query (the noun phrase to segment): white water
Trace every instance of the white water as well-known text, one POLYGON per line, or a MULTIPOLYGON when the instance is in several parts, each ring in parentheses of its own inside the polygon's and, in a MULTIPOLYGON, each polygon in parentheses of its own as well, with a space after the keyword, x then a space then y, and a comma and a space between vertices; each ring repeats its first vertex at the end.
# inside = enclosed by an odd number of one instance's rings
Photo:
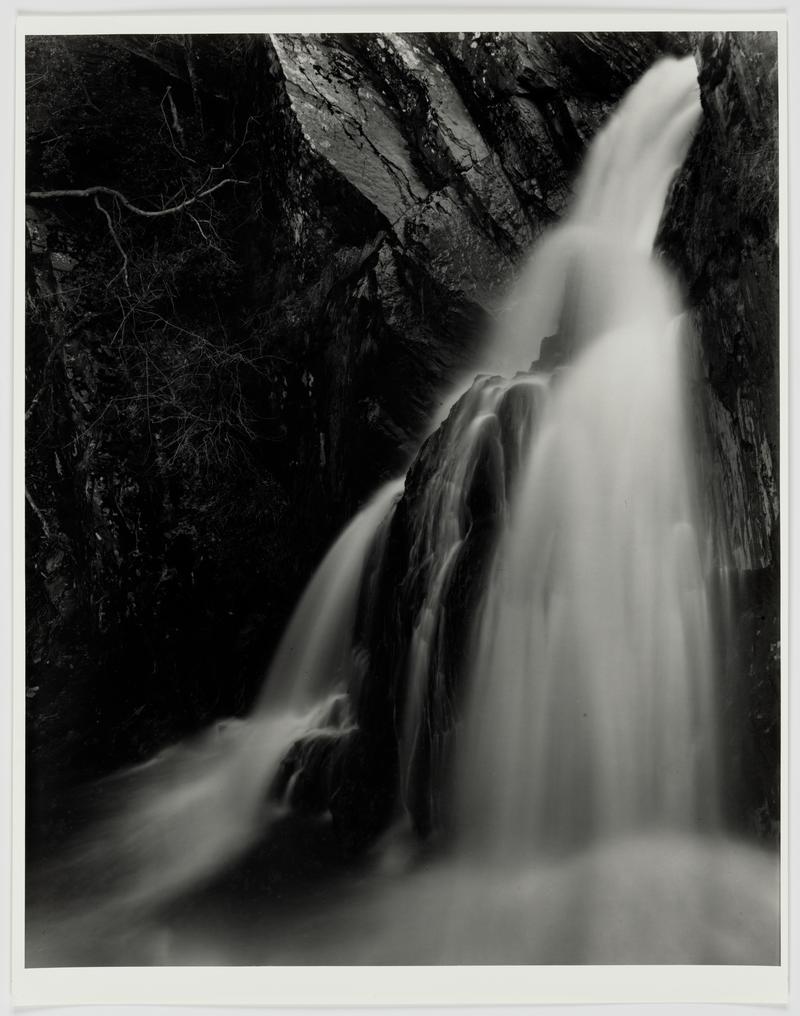
POLYGON ((373 539, 392 505, 403 491, 402 481, 393 481, 383 486, 346 528, 323 560, 297 606, 271 664, 256 712, 268 712, 287 707, 304 709, 317 702, 333 688, 345 691, 350 674, 353 626, 365 560, 373 539))
POLYGON ((96 915, 102 910, 115 914, 164 902, 231 862, 262 836, 286 810, 269 796, 270 785, 287 750, 302 736, 339 731, 350 723, 346 694, 351 666, 353 627, 363 568, 371 542, 403 486, 396 481, 383 486, 337 539, 304 592, 271 663, 261 701, 248 718, 224 720, 194 738, 165 750, 150 761, 105 781, 104 796, 110 800, 109 813, 94 824, 47 876, 91 895, 96 915))
MULTIPOLYGON (((650 317, 602 335, 583 352, 547 400, 500 545, 476 643, 476 659, 463 733, 459 785, 460 825, 497 849, 526 850, 544 840, 575 842, 660 822, 671 828, 695 828, 712 819, 716 803, 714 675, 708 602, 694 522, 680 384, 678 330, 658 309, 650 317)), ((657 275, 653 275, 653 307, 660 308, 657 275)))
MULTIPOLYGON (((424 723, 423 712, 426 697, 440 695, 440 689, 431 688, 431 682, 441 681, 442 675, 433 662, 442 634, 446 594, 453 579, 453 569, 472 522, 466 501, 482 449, 487 442, 497 442, 499 428, 496 414, 504 396, 515 387, 541 390, 543 381, 525 376, 510 381, 497 377, 478 382, 467 392, 454 410, 447 432, 447 440, 439 454, 441 466, 424 491, 409 556, 409 571, 413 572, 434 561, 426 592, 413 629, 406 680, 407 694, 400 748, 401 791, 404 801, 408 802, 410 785, 414 780, 418 736, 424 723)), ((527 419, 520 420, 520 435, 527 427, 527 419)), ((496 482, 502 486, 503 478, 500 474, 496 482)))
POLYGON ((666 60, 640 79, 591 148, 572 211, 534 257, 515 298, 525 309, 525 333, 519 316, 486 356, 524 368, 534 358, 544 321, 571 351, 571 364, 548 384, 546 377, 477 385, 455 408, 442 468, 430 483, 418 532, 419 556, 437 560, 412 643, 404 742, 408 753, 426 722, 420 704, 452 564, 468 523, 464 503, 482 434, 497 428, 499 406, 513 384, 536 385, 536 426, 517 422, 521 461, 474 640, 474 665, 458 741, 453 796, 458 841, 464 846, 523 857, 534 851, 585 844, 655 826, 685 830, 714 825, 717 800, 714 681, 709 604, 699 547, 703 537, 696 514, 681 355, 681 308, 671 281, 653 257, 653 245, 668 187, 688 148, 700 109, 694 61, 666 60))
POLYGON ((497 326, 494 338, 485 353, 485 369, 505 373, 527 369, 538 356, 541 339, 567 329, 578 340, 598 336, 615 324, 616 317, 632 321, 654 295, 650 279, 653 244, 671 182, 684 159, 701 110, 694 61, 691 57, 680 60, 665 59, 654 65, 624 97, 617 110, 592 143, 577 185, 573 205, 557 228, 539 243, 525 266, 497 326))
POLYGON ((405 711, 400 723, 400 800, 408 801, 429 694, 454 562, 471 528, 467 499, 478 456, 499 431, 498 415, 507 396, 522 395, 514 446, 497 477, 507 516, 475 628, 451 788, 452 852, 429 867, 402 856, 391 836, 373 873, 332 890, 321 905, 271 923, 269 917, 216 920, 130 927, 130 906, 145 907, 188 887, 243 852, 281 812, 266 796, 283 753, 302 733, 353 723, 343 698, 351 672, 353 623, 366 556, 402 484, 385 487, 339 538, 304 594, 273 661, 261 701, 249 720, 228 724, 128 775, 127 805, 88 849, 97 866, 115 860, 122 873, 86 926, 72 921, 86 941, 114 940, 124 912, 127 931, 111 962, 132 961, 122 950, 143 950, 139 962, 271 963, 371 962, 773 962, 777 946, 775 863, 767 854, 729 842, 714 832, 718 796, 713 660, 706 580, 699 551, 705 538, 696 515, 681 361, 681 309, 674 288, 651 252, 671 179, 683 160, 700 112, 693 61, 666 60, 644 75, 591 147, 571 213, 531 258, 484 360, 490 371, 528 370, 542 338, 557 332, 572 351, 570 366, 556 374, 483 379, 455 409, 439 472, 431 481, 410 552, 410 568, 432 567, 410 644, 405 711))

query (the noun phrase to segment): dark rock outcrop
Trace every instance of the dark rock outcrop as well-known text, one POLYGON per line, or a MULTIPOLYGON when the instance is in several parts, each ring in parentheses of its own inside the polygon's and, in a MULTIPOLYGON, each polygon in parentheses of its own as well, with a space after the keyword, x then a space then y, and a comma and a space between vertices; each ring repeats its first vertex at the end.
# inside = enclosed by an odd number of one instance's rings
POLYGON ((698 347, 696 376, 703 427, 711 446, 706 468, 706 488, 713 493, 716 528, 728 538, 720 553, 738 572, 776 564, 779 509, 778 342, 778 200, 777 39, 774 33, 709 34, 698 41, 699 84, 705 114, 685 168, 676 184, 661 232, 660 244, 684 277, 698 347))
POLYGON ((293 269, 289 283, 294 293, 309 292, 298 341, 306 345, 320 432, 308 436, 307 456, 319 449, 319 474, 309 483, 333 503, 342 522, 380 479, 408 465, 423 434, 436 399, 473 360, 479 339, 533 240, 563 212, 583 150, 620 95, 662 52, 686 50, 687 40, 676 34, 461 34, 384 36, 274 36, 268 43, 280 132, 265 181, 293 269))
POLYGON ((695 342, 687 354, 692 366, 697 444, 702 449, 700 497, 718 541, 712 551, 716 564, 728 570, 729 611, 719 639, 725 679, 719 696, 724 719, 723 765, 738 790, 727 803, 731 819, 758 834, 774 835, 777 829, 779 797, 780 605, 779 476, 779 256, 778 239, 778 91, 777 35, 768 33, 713 33, 695 39, 704 116, 695 143, 676 185, 661 228, 660 246, 684 278, 695 342))
POLYGON ((480 377, 453 407, 446 421, 423 445, 407 475, 404 492, 375 542, 365 573, 355 635, 356 677, 349 688, 353 724, 333 738, 325 731, 297 741, 285 758, 276 789, 303 809, 329 810, 350 847, 367 843, 383 828, 376 820, 389 821, 401 805, 397 791, 417 833, 424 837, 441 829, 447 809, 447 777, 452 737, 459 719, 473 642, 473 624, 486 589, 494 549, 505 521, 510 494, 522 463, 521 451, 536 423, 545 385, 522 375, 515 384, 496 377, 480 377), (483 405, 492 406, 481 417, 474 414, 483 405))

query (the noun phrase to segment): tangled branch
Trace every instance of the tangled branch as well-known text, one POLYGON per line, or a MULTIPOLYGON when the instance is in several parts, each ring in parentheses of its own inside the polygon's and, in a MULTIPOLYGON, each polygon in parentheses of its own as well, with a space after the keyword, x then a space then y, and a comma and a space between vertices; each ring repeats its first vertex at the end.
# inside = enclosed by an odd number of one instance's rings
POLYGON ((94 198, 94 204, 106 219, 109 231, 114 243, 119 251, 123 259, 122 267, 119 274, 121 273, 128 293, 130 294, 130 286, 128 276, 128 256, 121 244, 114 228, 112 220, 110 215, 106 209, 101 203, 97 194, 94 198))
POLYGON ((170 137, 171 147, 180 158, 194 165, 197 165, 196 160, 191 157, 179 149, 175 143, 173 132, 173 127, 183 145, 185 148, 185 140, 176 105, 172 93, 171 86, 168 86, 162 99, 160 105, 164 122, 170 137), (168 100, 172 121, 171 126, 164 106, 168 100))
POLYGON ((25 488, 25 494, 26 500, 40 523, 42 527, 45 537, 49 540, 51 533, 46 520, 41 510, 33 500, 26 483, 25 488))
POLYGON ((32 200, 43 200, 59 198, 90 198, 100 195, 106 195, 113 198, 129 211, 137 215, 150 218, 156 218, 176 214, 214 193, 223 187, 233 184, 247 185, 253 181, 234 178, 226 178, 177 204, 156 210, 143 209, 133 204, 126 196, 116 189, 100 185, 71 189, 58 189, 46 191, 29 191, 25 197, 32 200))

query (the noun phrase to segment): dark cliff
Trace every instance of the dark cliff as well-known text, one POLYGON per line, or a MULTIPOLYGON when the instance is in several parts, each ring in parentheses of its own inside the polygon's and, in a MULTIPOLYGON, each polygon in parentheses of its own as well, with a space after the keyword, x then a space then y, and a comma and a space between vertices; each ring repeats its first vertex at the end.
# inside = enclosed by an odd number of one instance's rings
POLYGON ((693 325, 698 339, 696 380, 703 392, 699 398, 711 449, 707 466, 707 486, 716 493, 712 509, 719 519, 718 531, 726 533, 726 545, 717 550, 722 560, 742 572, 776 564, 779 509, 778 488, 779 443, 778 438, 778 119, 777 40, 773 33, 710 35, 698 41, 699 78, 704 115, 688 164, 677 182, 660 237, 664 250, 684 278, 693 325))
POLYGON ((687 164, 677 182, 660 234, 662 247, 684 281, 696 343, 690 352, 699 443, 705 449, 701 466, 703 494, 713 530, 721 536, 713 550, 717 563, 730 571, 730 606, 721 649, 725 665, 724 712, 727 719, 726 762, 745 791, 730 807, 735 821, 770 836, 776 832, 779 805, 780 573, 779 435, 778 158, 778 81, 777 36, 773 33, 714 33, 695 39, 704 117, 687 164))

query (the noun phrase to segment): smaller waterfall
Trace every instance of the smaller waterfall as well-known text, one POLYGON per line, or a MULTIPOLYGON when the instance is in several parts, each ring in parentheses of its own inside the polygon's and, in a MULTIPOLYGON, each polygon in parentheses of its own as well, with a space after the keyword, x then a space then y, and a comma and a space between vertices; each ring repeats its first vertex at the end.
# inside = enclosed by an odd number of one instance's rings
POLYGON ((284 756, 298 739, 338 733, 351 722, 346 693, 351 674, 353 626, 364 565, 376 534, 402 489, 402 482, 393 482, 383 486, 340 535, 311 580, 292 617, 272 661, 261 700, 247 718, 222 720, 200 735, 165 750, 146 763, 109 778, 101 787, 106 815, 88 830, 49 878, 90 894, 101 893, 104 906, 113 910, 162 903, 226 865, 254 843, 286 809, 268 793, 284 756))
POLYGON ((347 690, 352 664, 352 635, 363 570, 372 542, 388 511, 403 489, 402 479, 385 484, 345 529, 323 560, 302 596, 277 649, 264 683, 264 689, 255 714, 268 713, 285 708, 306 709, 328 691, 338 686, 342 692, 347 690))

